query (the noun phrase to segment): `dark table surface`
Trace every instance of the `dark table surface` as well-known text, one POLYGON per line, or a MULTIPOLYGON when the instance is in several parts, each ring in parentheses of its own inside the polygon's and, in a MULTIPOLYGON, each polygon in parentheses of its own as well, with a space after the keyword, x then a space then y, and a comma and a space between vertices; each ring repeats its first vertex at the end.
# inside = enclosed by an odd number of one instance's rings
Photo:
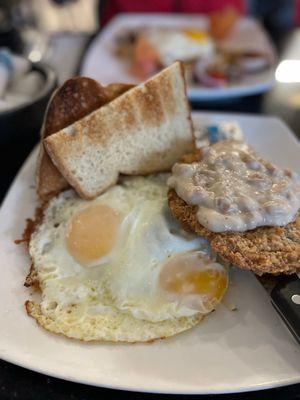
MULTIPOLYGON (((13 365, 4 361, 0 361, 0 399, 22 399, 26 400, 53 399, 58 400, 62 399, 69 400, 92 400, 102 398, 137 399, 152 399, 154 395, 97 388, 65 381, 40 374, 13 365)), ((300 137, 300 83, 294 84, 285 84, 276 82, 274 87, 269 93, 231 100, 224 102, 212 102, 208 103, 196 102, 191 105, 194 110, 207 110, 219 112, 228 112, 270 114, 279 116, 288 124, 298 137, 300 137)), ((288 399, 293 400, 300 399, 300 384, 265 391, 213 396, 188 396, 193 398, 229 400, 242 399, 273 399, 278 400, 288 399)), ((280 56, 279 59, 300 59, 300 30, 295 29, 280 35, 280 40, 275 37, 280 56)), ((11 181, 29 152, 29 148, 24 148, 23 152, 19 153, 13 168, 7 172, 5 181, 1 180, 0 185, 0 203, 3 198, 11 181)), ((156 398, 170 398, 174 399, 188 397, 184 396, 155 395, 156 398)), ((34 132, 35 137, 38 138, 38 133, 34 132)))

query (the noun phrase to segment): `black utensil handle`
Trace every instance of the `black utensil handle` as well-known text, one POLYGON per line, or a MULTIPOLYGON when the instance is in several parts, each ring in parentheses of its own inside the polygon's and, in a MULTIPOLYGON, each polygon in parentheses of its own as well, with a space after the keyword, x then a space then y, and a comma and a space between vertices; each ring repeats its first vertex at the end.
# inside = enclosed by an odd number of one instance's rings
POLYGON ((300 279, 295 275, 290 276, 280 277, 278 283, 271 292, 271 297, 272 303, 275 308, 299 344, 300 344, 300 279))

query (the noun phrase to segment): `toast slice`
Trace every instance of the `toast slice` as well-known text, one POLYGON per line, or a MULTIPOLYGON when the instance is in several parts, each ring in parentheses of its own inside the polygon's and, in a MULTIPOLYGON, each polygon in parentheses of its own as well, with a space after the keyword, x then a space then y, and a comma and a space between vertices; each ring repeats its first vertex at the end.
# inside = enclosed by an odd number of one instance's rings
POLYGON ((174 163, 185 153, 191 151, 193 146, 193 131, 189 106, 186 96, 183 67, 180 62, 176 62, 146 82, 128 91, 110 103, 70 126, 50 136, 44 140, 45 147, 52 160, 65 178, 75 189, 80 196, 86 199, 94 198, 116 182, 120 173, 129 175, 146 174, 169 170, 174 163))
MULTIPOLYGON (((124 84, 112 84, 104 88, 94 80, 86 77, 75 77, 68 80, 59 88, 55 91, 50 100, 46 111, 41 132, 41 138, 42 140, 52 134, 66 127, 107 103, 133 86, 132 85, 124 84)), ((68 183, 55 166, 46 152, 41 142, 39 151, 36 175, 37 189, 37 193, 41 200, 46 201, 51 197, 67 187, 68 183)))

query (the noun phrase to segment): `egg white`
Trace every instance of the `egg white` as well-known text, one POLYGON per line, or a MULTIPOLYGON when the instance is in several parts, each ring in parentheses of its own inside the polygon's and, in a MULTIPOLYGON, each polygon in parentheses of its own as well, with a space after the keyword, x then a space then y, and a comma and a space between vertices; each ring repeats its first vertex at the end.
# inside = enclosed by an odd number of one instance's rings
POLYGON ((166 66, 177 60, 188 61, 212 54, 214 51, 214 45, 212 40, 207 36, 202 41, 198 41, 188 36, 185 32, 180 30, 164 29, 159 30, 155 29, 148 29, 142 34, 156 50, 160 55, 163 65, 166 66))
POLYGON ((101 314, 113 309, 130 315, 137 319, 155 322, 208 313, 213 309, 203 305, 203 309, 194 309, 185 305, 179 299, 167 297, 159 286, 158 278, 164 264, 169 257, 192 250, 201 249, 205 253, 211 255, 208 243, 204 239, 185 233, 171 216, 167 206, 167 189, 164 176, 149 178, 125 178, 123 184, 112 188, 96 199, 88 202, 78 198, 72 190, 64 192, 50 202, 45 212, 43 221, 33 235, 30 242, 30 251, 42 291, 41 309, 45 315, 56 309, 63 309, 76 305, 79 320, 85 314, 101 314), (121 215, 122 219, 116 243, 112 251, 91 267, 84 267, 75 260, 66 248, 65 236, 70 218, 85 207, 100 203, 106 204, 121 215))

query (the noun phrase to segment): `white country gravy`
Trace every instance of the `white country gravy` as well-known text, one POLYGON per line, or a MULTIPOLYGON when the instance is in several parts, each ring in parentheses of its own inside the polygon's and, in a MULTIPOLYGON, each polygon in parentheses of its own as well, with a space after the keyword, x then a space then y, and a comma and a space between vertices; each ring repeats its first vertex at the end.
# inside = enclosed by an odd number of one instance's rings
POLYGON ((172 174, 168 181, 168 186, 176 191, 177 195, 190 205, 198 205, 197 216, 199 223, 211 231, 215 232, 236 231, 244 231, 253 229, 259 226, 285 225, 294 220, 300 205, 300 175, 287 169, 280 169, 254 152, 246 143, 237 141, 228 140, 219 142, 203 150, 203 157, 200 161, 189 164, 178 163, 173 166, 172 174))

